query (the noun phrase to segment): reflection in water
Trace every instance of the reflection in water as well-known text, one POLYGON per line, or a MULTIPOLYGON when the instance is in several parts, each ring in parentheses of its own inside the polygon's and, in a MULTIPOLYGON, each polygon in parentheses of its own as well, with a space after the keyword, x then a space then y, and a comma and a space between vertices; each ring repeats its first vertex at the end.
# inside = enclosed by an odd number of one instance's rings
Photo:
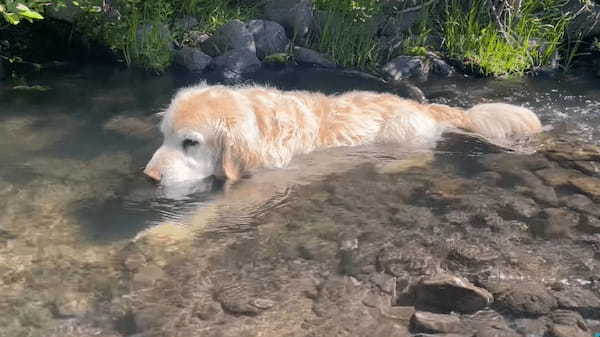
MULTIPOLYGON (((133 324, 132 311, 153 302, 166 306, 156 315, 171 318, 189 306, 198 312, 181 326, 210 329, 221 321, 222 335, 242 335, 235 317, 272 309, 274 321, 282 317, 296 323, 310 317, 316 335, 326 335, 312 315, 314 310, 336 315, 335 304, 309 307, 328 285, 315 290, 305 282, 312 277, 325 283, 323 275, 353 274, 353 287, 386 274, 408 283, 416 272, 427 274, 440 268, 491 279, 526 278, 544 274, 544 279, 584 278, 597 271, 591 250, 593 238, 579 235, 600 233, 596 162, 569 157, 563 153, 528 155, 503 149, 464 135, 446 135, 434 151, 399 151, 394 145, 331 149, 300 156, 284 169, 258 171, 223 194, 221 181, 206 181, 189 191, 187 186, 166 191, 147 182, 140 172, 161 141, 154 114, 164 108, 177 88, 198 80, 170 75, 155 77, 115 69, 87 68, 72 74, 40 74, 30 81, 53 88, 47 92, 15 91, 0 86, 0 141, 0 273, 0 316, 1 336, 48 336, 47 331, 75 320, 90 336, 96 326, 116 328, 117 332, 136 333, 160 323, 163 317, 137 315, 133 324), (164 294, 150 291, 157 282, 171 277, 178 282, 164 294), (552 264, 550 268, 527 245, 534 244, 552 264), (283 308, 292 302, 305 309, 286 313, 283 308), (564 248, 549 239, 574 237, 580 241, 560 241, 564 248), (471 253, 471 247, 486 247, 491 251, 471 253), (484 264, 500 259, 494 270, 484 264), (173 273, 179 265, 194 268, 173 273), (447 261, 437 256, 450 251, 447 261), (185 303, 163 303, 166 299, 185 303), (314 299, 300 294, 304 290, 314 299)), ((422 86, 430 101, 466 107, 486 101, 503 101, 530 106, 546 124, 554 126, 548 137, 571 135, 577 140, 600 145, 600 94, 597 80, 583 76, 505 81, 466 78, 434 79, 422 86)), ((379 82, 328 71, 310 69, 298 71, 261 71, 254 80, 286 89, 306 89, 333 93, 356 89, 392 90, 379 82)), ((386 288, 383 279, 377 287, 386 288)))

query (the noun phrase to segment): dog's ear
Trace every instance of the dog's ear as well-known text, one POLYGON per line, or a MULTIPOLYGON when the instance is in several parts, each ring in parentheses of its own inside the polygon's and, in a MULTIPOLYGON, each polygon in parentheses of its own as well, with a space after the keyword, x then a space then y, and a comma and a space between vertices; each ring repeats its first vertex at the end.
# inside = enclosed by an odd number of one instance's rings
POLYGON ((235 148, 238 146, 233 146, 230 144, 226 144, 226 148, 224 149, 222 161, 222 168, 226 178, 230 182, 234 182, 241 179, 243 172, 245 168, 241 154, 238 149, 235 148))

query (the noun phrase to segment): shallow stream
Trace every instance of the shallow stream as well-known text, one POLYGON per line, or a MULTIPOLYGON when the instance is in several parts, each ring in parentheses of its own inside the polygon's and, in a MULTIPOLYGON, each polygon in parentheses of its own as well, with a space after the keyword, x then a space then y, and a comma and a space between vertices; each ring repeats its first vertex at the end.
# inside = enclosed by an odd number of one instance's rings
MULTIPOLYGON (((600 331, 600 82, 584 73, 553 78, 495 80, 460 77, 433 79, 419 85, 430 101, 466 107, 486 101, 501 101, 530 106, 551 129, 537 142, 539 152, 526 154, 506 151, 464 136, 448 135, 433 152, 403 153, 395 149, 372 147, 326 151, 300 158, 284 170, 265 171, 242 183, 227 197, 217 190, 178 200, 168 200, 140 172, 161 141, 154 114, 164 109, 177 88, 201 80, 174 73, 156 77, 114 68, 94 67, 65 72, 43 72, 27 80, 34 88, 0 85, 0 336, 419 336, 429 333, 454 333, 458 336, 581 336, 600 331), (436 279, 442 275, 467 279, 474 289, 459 288, 449 295, 440 290, 453 287, 436 279), (461 291, 480 300, 484 291, 494 297, 493 304, 456 306, 461 291), (447 315, 427 319, 415 318, 414 311, 447 315)), ((357 89, 396 91, 382 83, 341 72, 310 69, 261 70, 252 80, 285 89, 302 89, 334 93, 357 89)))

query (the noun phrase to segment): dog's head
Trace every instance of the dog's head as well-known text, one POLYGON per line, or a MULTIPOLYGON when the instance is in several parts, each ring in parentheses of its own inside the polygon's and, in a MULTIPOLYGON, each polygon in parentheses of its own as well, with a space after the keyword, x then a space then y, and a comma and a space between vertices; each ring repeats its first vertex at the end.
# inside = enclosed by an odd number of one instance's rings
POLYGON ((249 150, 253 148, 253 142, 257 137, 256 121, 244 96, 229 88, 221 86, 209 86, 202 84, 197 86, 180 90, 175 96, 170 105, 162 115, 161 130, 164 138, 162 146, 156 151, 144 170, 146 175, 166 187, 172 186, 193 185, 212 175, 231 180, 239 179, 246 165, 252 159, 249 150))

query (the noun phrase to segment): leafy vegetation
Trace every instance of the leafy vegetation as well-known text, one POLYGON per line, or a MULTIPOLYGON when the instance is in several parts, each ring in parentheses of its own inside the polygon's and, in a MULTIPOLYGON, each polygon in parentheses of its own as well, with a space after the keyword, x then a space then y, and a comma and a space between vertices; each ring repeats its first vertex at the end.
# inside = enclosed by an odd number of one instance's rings
POLYGON ((432 20, 430 16, 423 17, 405 46, 404 53, 413 53, 432 48, 442 48, 447 56, 463 63, 472 70, 486 75, 501 76, 521 75, 528 70, 548 65, 556 61, 561 53, 571 53, 565 56, 568 62, 574 51, 564 40, 566 29, 573 15, 562 11, 567 0, 523 0, 519 2, 512 2, 504 0, 441 0, 432 4, 427 10, 440 19, 432 20), (440 46, 432 46, 431 34, 438 35, 442 42, 440 46))
POLYGON ((309 45, 314 48, 330 56, 336 63, 344 66, 367 70, 374 70, 379 62, 382 54, 378 46, 376 37, 378 26, 376 21, 377 15, 381 13, 381 6, 379 2, 368 0, 315 0, 315 6, 319 11, 320 29, 314 30, 309 38, 309 45))
MULTIPOLYGON (((566 68, 577 54, 579 44, 566 41, 565 30, 574 15, 562 12, 567 0, 429 0, 409 10, 420 9, 421 18, 403 37, 400 49, 383 47, 379 41, 381 17, 390 13, 389 2, 369 0, 313 0, 316 12, 316 29, 312 29, 306 42, 308 46, 326 54, 340 65, 375 72, 379 65, 399 54, 426 55, 431 51, 442 50, 448 57, 467 64, 471 69, 486 75, 501 76, 519 75, 531 69, 556 63, 560 55, 566 68)), ((2 0, 0 4, 0 13, 7 24, 14 26, 23 21, 41 20, 46 6, 58 7, 77 6, 81 14, 75 25, 87 38, 98 41, 110 48, 129 65, 136 65, 160 72, 172 62, 172 40, 180 45, 193 40, 186 29, 182 29, 174 22, 184 17, 194 17, 198 23, 194 30, 210 34, 232 19, 246 20, 258 17, 255 1, 227 0, 63 0, 55 1, 33 0, 2 0)), ((407 10, 399 8, 399 14, 407 10)))
POLYGON ((4 3, 0 3, 0 13, 6 22, 16 25, 20 23, 24 19, 30 22, 34 20, 39 20, 44 18, 40 13, 44 5, 50 4, 50 2, 32 1, 34 0, 23 1, 5 0, 4 3))

